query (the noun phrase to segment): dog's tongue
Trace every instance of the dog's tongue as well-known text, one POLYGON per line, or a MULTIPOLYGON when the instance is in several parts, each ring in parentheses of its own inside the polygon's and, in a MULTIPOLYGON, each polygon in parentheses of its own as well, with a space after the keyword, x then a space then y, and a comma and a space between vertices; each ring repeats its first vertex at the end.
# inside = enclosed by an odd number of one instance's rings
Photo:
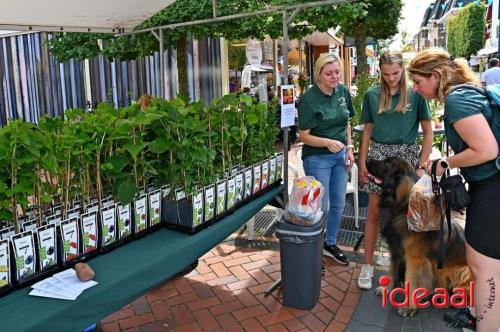
POLYGON ((383 180, 371 174, 368 174, 369 179, 376 184, 378 184, 379 185, 383 183, 383 180))

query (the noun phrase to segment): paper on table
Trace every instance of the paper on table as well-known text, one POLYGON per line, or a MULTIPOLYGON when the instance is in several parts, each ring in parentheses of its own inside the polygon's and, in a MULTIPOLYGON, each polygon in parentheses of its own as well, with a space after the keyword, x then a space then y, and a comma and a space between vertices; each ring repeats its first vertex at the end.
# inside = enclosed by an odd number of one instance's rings
POLYGON ((97 282, 91 280, 84 282, 79 280, 74 269, 69 269, 53 275, 53 277, 57 279, 62 282, 65 286, 70 288, 73 290, 81 292, 93 286, 97 285, 97 282))
POLYGON ((64 284, 60 282, 56 279, 52 277, 46 279, 36 283, 31 286, 34 289, 41 291, 45 293, 49 293, 63 297, 67 299, 73 300, 77 298, 81 293, 81 291, 77 291, 68 287, 64 284))
POLYGON ((69 300, 74 300, 77 298, 69 298, 50 292, 44 291, 37 289, 32 289, 29 295, 33 296, 46 297, 58 299, 69 300))
POLYGON ((29 294, 29 295, 46 297, 69 300, 75 300, 84 290, 96 285, 98 283, 92 280, 85 282, 79 280, 74 269, 68 269, 53 276, 38 282, 32 285, 33 290, 29 294))

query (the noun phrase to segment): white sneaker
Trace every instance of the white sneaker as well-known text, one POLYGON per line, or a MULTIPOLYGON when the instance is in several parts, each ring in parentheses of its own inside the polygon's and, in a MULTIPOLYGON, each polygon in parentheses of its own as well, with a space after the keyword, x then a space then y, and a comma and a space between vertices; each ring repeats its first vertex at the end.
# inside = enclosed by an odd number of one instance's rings
POLYGON ((370 265, 362 264, 361 269, 361 271, 357 281, 358 282, 358 286, 359 288, 367 290, 372 288, 372 281, 374 269, 374 266, 370 265))

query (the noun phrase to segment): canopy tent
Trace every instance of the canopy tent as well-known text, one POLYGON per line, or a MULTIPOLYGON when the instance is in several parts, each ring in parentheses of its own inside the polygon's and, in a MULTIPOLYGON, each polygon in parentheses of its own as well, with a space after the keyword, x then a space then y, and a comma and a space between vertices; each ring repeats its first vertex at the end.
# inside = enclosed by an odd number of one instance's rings
POLYGON ((0 30, 21 31, 59 31, 82 32, 102 32, 115 33, 132 31, 135 27, 166 7, 172 4, 176 0, 150 0, 146 1, 128 0, 47 0, 40 1, 28 0, 1 0, 0 5, 0 30))

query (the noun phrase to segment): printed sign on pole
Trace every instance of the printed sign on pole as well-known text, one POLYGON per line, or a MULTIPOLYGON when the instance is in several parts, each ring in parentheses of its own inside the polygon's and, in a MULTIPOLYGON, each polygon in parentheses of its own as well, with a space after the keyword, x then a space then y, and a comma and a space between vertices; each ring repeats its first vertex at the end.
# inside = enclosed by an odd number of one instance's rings
POLYGON ((281 119, 281 128, 292 126, 295 124, 295 85, 280 85, 280 97, 281 119))

